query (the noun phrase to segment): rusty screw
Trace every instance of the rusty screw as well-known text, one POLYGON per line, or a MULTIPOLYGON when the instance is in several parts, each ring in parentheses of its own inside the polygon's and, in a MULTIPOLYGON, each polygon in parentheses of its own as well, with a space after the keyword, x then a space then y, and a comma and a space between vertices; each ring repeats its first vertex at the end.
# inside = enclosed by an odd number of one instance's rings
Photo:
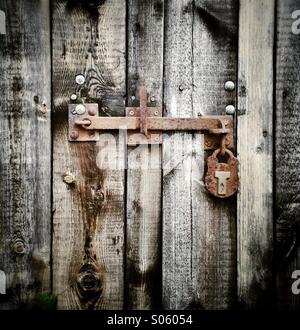
POLYGON ((79 133, 76 131, 72 131, 70 134, 71 139, 75 140, 79 137, 79 133))
POLYGON ((14 244, 14 251, 18 254, 24 254, 25 252, 25 245, 23 241, 24 240, 18 239, 17 239, 14 244))
POLYGON ((73 174, 69 172, 66 172, 63 177, 64 184, 65 183, 69 185, 73 184, 75 182, 75 178, 73 174))

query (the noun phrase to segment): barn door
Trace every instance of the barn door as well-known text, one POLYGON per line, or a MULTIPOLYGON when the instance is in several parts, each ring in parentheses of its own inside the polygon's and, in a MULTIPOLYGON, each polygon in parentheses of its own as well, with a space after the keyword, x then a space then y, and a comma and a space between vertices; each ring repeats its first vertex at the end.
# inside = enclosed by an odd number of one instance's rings
MULTIPOLYGON (((0 90, 4 97, 0 99, 1 166, 0 207, 1 260, 0 269, 6 277, 8 295, 0 303, 1 308, 32 305, 39 293, 49 292, 56 298, 58 309, 253 309, 271 305, 274 292, 273 245, 273 198, 278 202, 278 247, 296 235, 297 223, 292 228, 284 216, 297 213, 288 202, 297 192, 296 187, 287 198, 283 196, 289 181, 298 186, 294 169, 280 177, 289 160, 284 151, 291 146, 284 137, 290 122, 280 111, 297 100, 296 88, 289 94, 289 80, 283 77, 296 76, 296 69, 286 65, 287 59, 300 57, 291 48, 286 51, 285 42, 297 49, 295 37, 288 34, 288 20, 297 0, 279 1, 275 7, 275 0, 148 0, 92 0, 12 1, 0 0, 0 90), (125 131, 97 132, 98 141, 78 141, 76 133, 69 130, 69 106, 95 104, 101 117, 126 117, 126 107, 139 107, 141 86, 146 86, 148 106, 161 107, 163 117, 197 117, 209 115, 233 115, 235 135, 235 152, 240 162, 240 183, 238 195, 225 199, 214 198, 205 188, 204 179, 207 157, 212 153, 207 151, 203 134, 173 131, 163 135, 162 144, 128 145, 125 131), (274 139, 273 128, 275 99, 277 104, 278 158, 276 190, 274 195, 273 178, 274 139), (275 27, 285 38, 276 40, 275 27), (274 46, 277 47, 277 71, 275 67, 274 46), (275 95, 274 78, 279 86, 275 95), (36 20, 30 19, 34 11, 36 20)), ((292 260, 278 255, 280 305, 295 306, 295 301, 286 293, 290 271, 299 264, 298 257, 293 254, 292 260)))
POLYGON ((203 138, 202 134, 174 133, 164 137, 163 145, 126 147, 124 137, 115 135, 117 144, 103 146, 101 142, 67 142, 68 126, 67 113, 71 95, 76 95, 78 101, 98 103, 101 115, 125 116, 124 106, 139 106, 139 89, 142 84, 147 88, 149 105, 164 106, 164 116, 177 117, 194 117, 203 114, 225 114, 226 105, 236 106, 236 91, 224 91, 225 81, 237 82, 237 43, 238 5, 236 1, 212 4, 206 1, 128 1, 113 0, 87 5, 63 1, 52 1, 53 29, 53 249, 53 290, 58 296, 58 308, 101 308, 120 309, 124 307, 136 309, 170 308, 175 309, 194 308, 233 308, 236 285, 236 198, 223 201, 213 199, 205 190, 203 184, 204 167, 203 138), (110 159, 121 158, 126 166, 120 169, 100 168, 106 154, 104 148, 110 148, 110 159), (84 78, 84 83, 76 83, 76 78, 84 78))

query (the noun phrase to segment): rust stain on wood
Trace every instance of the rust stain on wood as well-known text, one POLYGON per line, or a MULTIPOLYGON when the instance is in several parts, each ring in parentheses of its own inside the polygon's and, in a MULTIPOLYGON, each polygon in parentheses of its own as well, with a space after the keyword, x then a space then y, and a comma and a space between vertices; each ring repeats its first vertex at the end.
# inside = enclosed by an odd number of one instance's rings
POLYGON ((53 85, 54 101, 54 202, 56 211, 54 215, 54 292, 58 294, 58 308, 93 309, 119 309, 123 304, 122 246, 123 242, 123 170, 100 169, 97 163, 101 157, 101 147, 93 142, 72 144, 67 142, 65 134, 68 126, 68 103, 98 103, 100 114, 124 116, 125 46, 125 3, 116 0, 106 1, 58 1, 53 1, 53 31, 54 81, 53 85), (66 171, 73 173, 77 181, 70 186, 61 180, 66 171), (84 76, 85 82, 76 84, 75 79, 79 74, 84 76), (78 96, 74 102, 69 99, 72 93, 78 96), (68 246, 64 245, 61 238, 63 232, 68 246), (68 261, 66 265, 64 261, 67 255, 68 261))

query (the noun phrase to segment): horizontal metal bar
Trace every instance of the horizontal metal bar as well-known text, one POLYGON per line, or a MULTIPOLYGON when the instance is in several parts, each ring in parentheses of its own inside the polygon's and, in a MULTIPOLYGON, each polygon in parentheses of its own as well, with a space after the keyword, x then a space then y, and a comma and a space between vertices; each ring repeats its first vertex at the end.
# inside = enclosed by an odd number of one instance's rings
POLYGON ((208 131, 217 128, 221 128, 222 126, 220 119, 216 118, 204 118, 206 117, 198 118, 161 118, 153 117, 151 118, 147 118, 147 126, 149 130, 175 131, 208 131))
MULTIPOLYGON (((147 117, 146 120, 147 130, 169 131, 209 131, 213 130, 218 129, 219 133, 222 133, 222 119, 219 117, 206 116, 208 117, 194 118, 180 118, 158 117, 147 117)), ((75 124, 82 125, 85 129, 90 130, 117 130, 119 129, 136 130, 140 129, 140 117, 101 117, 87 116, 79 121, 75 121, 75 124), (88 123, 90 120, 90 125, 83 125, 83 123, 88 123)), ((223 129, 224 133, 229 132, 229 130, 223 129)))
POLYGON ((75 124, 77 125, 81 125, 87 130, 116 130, 120 129, 135 130, 139 128, 140 126, 140 119, 137 117, 101 117, 85 116, 84 118, 79 121, 75 120, 75 124), (85 121, 90 121, 90 125, 83 125, 82 122, 85 121))

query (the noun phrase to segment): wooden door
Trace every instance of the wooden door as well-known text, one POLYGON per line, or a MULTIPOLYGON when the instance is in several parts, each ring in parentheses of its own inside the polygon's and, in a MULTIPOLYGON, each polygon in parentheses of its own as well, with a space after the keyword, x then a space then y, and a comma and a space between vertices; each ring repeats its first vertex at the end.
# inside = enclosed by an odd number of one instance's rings
POLYGON ((41 304, 63 309, 262 309, 275 307, 299 309, 299 299, 290 290, 292 272, 299 267, 297 186, 299 176, 297 171, 299 142, 297 129, 298 71, 298 36, 290 31, 293 23, 292 13, 300 7, 299 0, 225 0, 96 0, 90 1, 58 0, 0 1, 0 92, 0 131, 3 142, 0 146, 0 173, 2 182, 0 188, 0 268, 6 275, 6 294, 0 296, 0 309, 39 308, 41 304), (162 107, 164 117, 193 117, 209 115, 225 115, 229 105, 234 107, 235 152, 239 160, 240 187, 237 196, 222 200, 212 197, 205 188, 204 179, 207 158, 211 153, 204 150, 204 139, 201 133, 175 132, 165 134, 161 145, 127 146, 125 132, 116 132, 109 136, 101 131, 99 141, 69 142, 68 105, 76 103, 97 103, 100 116, 126 116, 125 107, 139 106, 139 91, 142 84, 148 90, 148 105, 162 107), (226 82, 234 82, 234 89, 225 88, 226 82))

